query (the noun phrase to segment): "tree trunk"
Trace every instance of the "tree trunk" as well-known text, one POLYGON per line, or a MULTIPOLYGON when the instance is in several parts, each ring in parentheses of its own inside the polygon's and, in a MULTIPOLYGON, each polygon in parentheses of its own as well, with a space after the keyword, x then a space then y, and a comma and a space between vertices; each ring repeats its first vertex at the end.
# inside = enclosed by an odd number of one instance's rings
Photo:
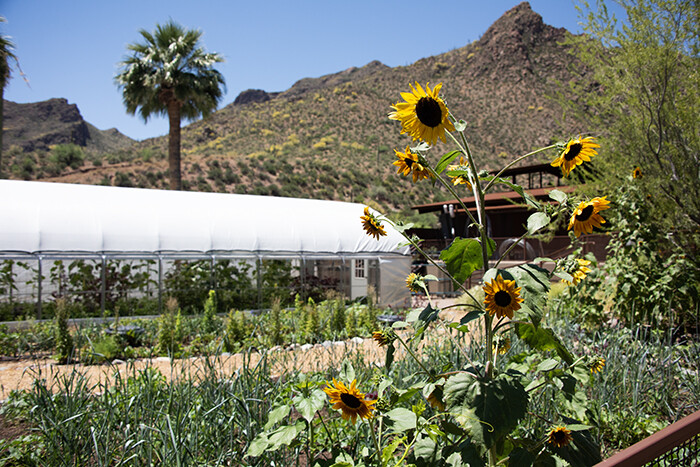
POLYGON ((2 163, 3 137, 4 121, 4 86, 0 86, 0 179, 3 176, 2 163))
POLYGON ((180 103, 173 99, 168 103, 169 129, 169 141, 168 152, 169 172, 170 190, 182 190, 181 175, 181 121, 180 103))

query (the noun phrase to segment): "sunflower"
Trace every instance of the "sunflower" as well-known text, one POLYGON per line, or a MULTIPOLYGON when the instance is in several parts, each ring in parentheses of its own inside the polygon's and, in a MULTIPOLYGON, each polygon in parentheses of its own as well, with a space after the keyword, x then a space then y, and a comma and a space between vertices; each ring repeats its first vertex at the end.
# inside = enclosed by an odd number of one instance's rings
POLYGON ((379 331, 373 332, 372 337, 379 346, 383 346, 388 345, 395 341, 397 337, 391 328, 386 328, 379 331))
POLYGON ((548 442, 553 445, 559 448, 567 446, 572 440, 571 431, 565 427, 561 426, 557 426, 550 431, 548 435, 548 442))
POLYGON ((399 167, 397 173, 402 173, 405 177, 412 173, 413 181, 414 183, 423 178, 427 179, 431 177, 431 173, 429 171, 421 162, 418 155, 410 151, 410 149, 407 145, 405 152, 401 152, 395 149, 394 148, 395 154, 398 160, 393 162, 393 165, 399 167))
POLYGON ((374 236, 378 241, 380 236, 386 236, 387 234, 384 228, 374 214, 370 213, 369 208, 365 206, 364 211, 364 215, 360 217, 363 222, 363 228, 369 236, 374 236))
POLYGON ((609 201, 604 198, 597 197, 589 201, 580 203, 573 213, 569 223, 568 230, 574 229, 574 232, 577 237, 584 233, 592 233, 594 227, 599 227, 606 222, 604 218, 598 212, 609 208, 609 201))
POLYGON ((494 340, 493 347, 493 351, 501 355, 505 354, 511 347, 511 341, 510 337, 497 336, 494 340))
POLYGON ((424 283, 423 278, 420 274, 412 273, 406 278, 406 285, 411 292, 420 293, 424 290, 424 283))
POLYGON ((589 364, 589 368, 591 373, 597 373, 602 371, 605 365, 605 359, 601 357, 594 357, 590 363, 589 364))
POLYGON ((584 279, 585 279, 587 273, 591 272, 591 269, 587 267, 591 262, 587 260, 577 258, 576 260, 577 264, 574 270, 569 272, 573 279, 571 282, 564 280, 562 281, 570 286, 574 286, 584 279))
POLYGON ((641 168, 636 166, 632 173, 632 177, 635 179, 640 178, 642 178, 643 174, 641 168))
MULTIPOLYGON (((467 176, 462 174, 462 175, 449 176, 452 179, 453 185, 466 184, 468 189, 473 192, 472 184, 469 181, 467 176)), ((466 170, 468 166, 468 162, 464 158, 463 156, 460 156, 460 160, 458 164, 448 166, 446 171, 462 170, 466 170)))
POLYGON ((569 140, 561 154, 550 164, 554 167, 560 166, 563 176, 566 177, 576 166, 581 164, 585 161, 590 161, 597 153, 595 149, 601 146, 594 142, 594 138, 590 137, 581 138, 580 136, 577 138, 569 140))
POLYGON ((499 319, 506 316, 512 320, 514 311, 521 308, 520 303, 524 301, 520 296, 520 287, 516 287, 515 280, 505 280, 499 275, 489 283, 485 283, 483 288, 485 295, 486 310, 492 315, 496 314, 499 319))
POLYGON ((367 419, 372 418, 373 405, 378 401, 364 400, 365 395, 356 388, 356 380, 353 380, 349 388, 345 386, 342 382, 337 381, 333 377, 333 384, 328 383, 326 388, 322 389, 329 396, 329 400, 334 409, 340 409, 345 420, 350 420, 355 424, 357 416, 367 419))
POLYGON ((391 107, 396 111, 389 113, 389 118, 400 121, 402 125, 401 133, 409 133, 415 141, 419 139, 431 145, 435 144, 439 138, 445 143, 445 131, 456 131, 448 116, 449 112, 442 98, 438 96, 442 83, 438 84, 431 90, 428 83, 425 90, 416 81, 415 86, 411 85, 411 92, 404 92, 400 95, 406 102, 398 102, 391 107))
POLYGON ((445 411, 446 406, 443 400, 443 395, 444 391, 442 386, 435 386, 434 390, 430 394, 427 398, 428 403, 435 409, 442 412, 445 411))

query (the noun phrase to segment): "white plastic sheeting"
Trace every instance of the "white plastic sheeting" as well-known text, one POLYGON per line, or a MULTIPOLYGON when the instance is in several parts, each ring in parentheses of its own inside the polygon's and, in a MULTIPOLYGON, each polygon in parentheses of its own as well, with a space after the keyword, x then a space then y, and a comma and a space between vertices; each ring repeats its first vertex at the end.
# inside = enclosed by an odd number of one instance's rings
POLYGON ((331 201, 231 194, 174 191, 22 181, 0 180, 0 251, 33 253, 52 252, 122 253, 129 252, 238 252, 304 255, 345 255, 360 256, 409 255, 408 247, 397 246, 404 239, 397 231, 386 225, 388 235, 377 240, 364 232, 360 218, 365 207, 361 204, 331 201))

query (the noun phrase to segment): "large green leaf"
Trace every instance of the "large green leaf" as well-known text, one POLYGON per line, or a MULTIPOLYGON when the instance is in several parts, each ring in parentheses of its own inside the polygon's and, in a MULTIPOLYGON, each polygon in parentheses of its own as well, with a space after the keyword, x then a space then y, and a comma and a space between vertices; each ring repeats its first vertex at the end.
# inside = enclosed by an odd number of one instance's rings
POLYGON ((314 389, 307 397, 298 397, 294 399, 294 404, 296 409, 309 424, 313 419, 316 412, 323 408, 325 404, 326 394, 320 389, 314 389))
POLYGON ((464 428, 468 430, 474 442, 489 448, 517 427, 518 422, 525 415, 528 402, 528 396, 518 378, 510 373, 504 373, 493 379, 487 381, 467 373, 461 373, 450 377, 446 382, 444 389, 444 398, 449 410, 464 428))
POLYGON ((275 425, 283 420, 290 414, 291 408, 289 405, 285 404, 277 407, 270 411, 268 416, 268 420, 265 426, 265 430, 269 430, 275 425))
POLYGON ((530 311, 528 314, 533 321, 533 324, 538 325, 541 318, 542 309, 543 309, 550 286, 549 271, 534 264, 524 264, 514 267, 506 269, 515 279, 517 286, 521 288, 521 295, 524 300, 524 304, 530 311))
MULTIPOLYGON (((444 261, 447 270, 454 279, 460 283, 464 283, 471 275, 474 271, 483 267, 483 259, 481 241, 472 238, 466 239, 457 237, 447 249, 443 250, 440 254, 440 259, 444 261)), ((488 239, 487 252, 487 257, 490 257, 495 249, 495 243, 492 239, 488 239)))
POLYGON ((299 434, 305 430, 305 423, 300 420, 294 425, 282 426, 270 433, 268 437, 268 450, 274 451, 278 449, 283 445, 290 445, 296 438, 299 434))
POLYGON ((535 212, 528 217, 527 224, 527 229, 529 234, 533 234, 549 224, 551 219, 548 215, 542 212, 535 212))
POLYGON ((536 327, 532 324, 528 323, 520 323, 516 325, 516 332, 519 337, 532 348, 541 351, 556 351, 560 358, 569 364, 573 364, 573 357, 552 330, 544 327, 536 327))
POLYGON ((405 408, 398 407, 384 414, 386 426, 394 433, 401 433, 416 428, 417 424, 417 417, 415 413, 405 408))

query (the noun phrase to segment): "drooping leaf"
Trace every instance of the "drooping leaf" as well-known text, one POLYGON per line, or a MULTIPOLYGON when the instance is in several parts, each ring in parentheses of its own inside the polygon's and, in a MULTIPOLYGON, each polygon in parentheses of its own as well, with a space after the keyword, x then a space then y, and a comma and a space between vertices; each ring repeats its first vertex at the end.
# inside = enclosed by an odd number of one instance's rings
POLYGON ((349 384, 356 379, 354 367, 348 358, 347 358, 342 361, 341 366, 339 377, 345 384, 349 384))
POLYGON ((395 348, 393 341, 392 343, 391 343, 387 346, 387 350, 385 360, 385 366, 387 373, 390 371, 392 365, 394 360, 395 348))
POLYGON ((257 435, 249 445, 247 450, 246 457, 258 457, 264 453, 267 449, 269 445, 267 433, 263 432, 257 435))
POLYGON ((504 373, 493 379, 486 381, 465 372, 449 377, 445 384, 443 396, 449 410, 463 427, 468 430, 473 441, 489 448, 500 439, 512 431, 525 414, 528 401, 528 396, 520 382, 510 374, 504 373))
POLYGON ((506 269, 515 279, 517 286, 521 288, 521 295, 524 300, 524 304, 538 315, 541 313, 550 287, 549 272, 545 269, 533 264, 525 264, 506 269))
POLYGON ((551 219, 548 215, 542 212, 535 212, 528 217, 527 224, 527 229, 529 234, 533 234, 549 224, 551 219))
POLYGON ((556 351, 560 358, 568 364, 572 364, 574 360, 573 357, 552 330, 544 327, 536 327, 532 324, 528 323, 517 323, 515 329, 518 336, 527 344, 534 349, 542 351, 556 351))

